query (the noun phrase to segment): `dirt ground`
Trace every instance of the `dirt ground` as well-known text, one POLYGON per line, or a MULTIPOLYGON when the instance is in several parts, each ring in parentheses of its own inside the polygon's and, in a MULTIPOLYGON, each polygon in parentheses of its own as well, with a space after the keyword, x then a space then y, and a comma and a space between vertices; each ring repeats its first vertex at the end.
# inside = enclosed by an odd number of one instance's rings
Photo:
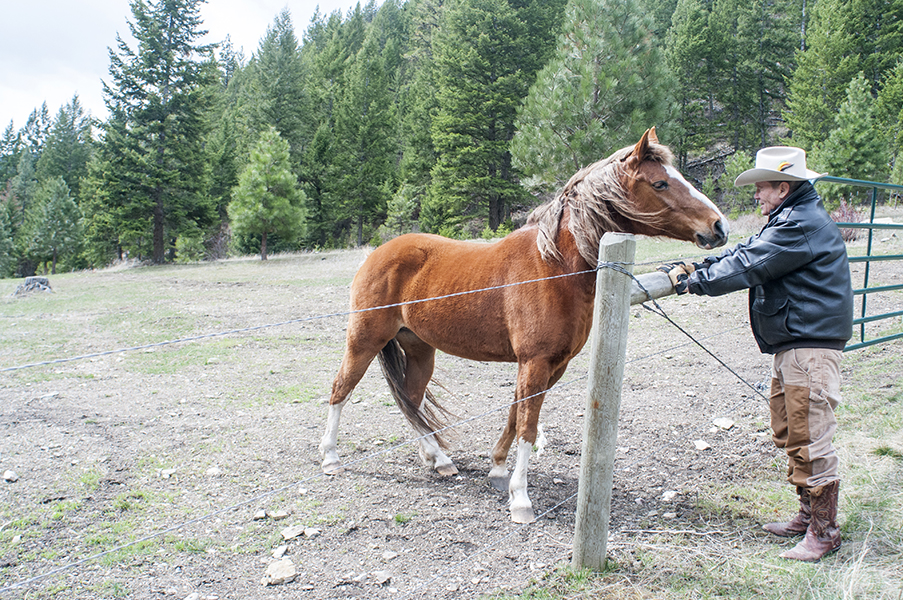
MULTIPOLYGON (((370 369, 343 415, 338 448, 348 468, 338 477, 320 476, 317 446, 323 431, 329 387, 342 354, 345 317, 338 316, 0 374, 0 471, 14 471, 17 481, 0 481, 0 588, 16 584, 107 551, 111 553, 0 594, 8 598, 264 599, 299 598, 467 598, 499 591, 516 592, 569 557, 573 534, 589 351, 585 349, 544 403, 542 422, 547 443, 530 465, 530 494, 539 520, 528 527, 510 523, 506 496, 487 485, 488 453, 500 433, 514 389, 515 365, 475 363, 440 354, 437 361, 438 395, 460 420, 474 419, 455 429, 451 455, 460 473, 445 479, 423 468, 413 445, 396 446, 413 436, 394 405, 376 364, 370 369), (280 546, 298 570, 293 582, 268 587, 260 583, 280 546), (285 542, 282 531, 297 524, 308 532, 285 542)), ((633 309, 621 410, 609 550, 616 561, 629 564, 636 540, 648 532, 745 529, 753 544, 760 538, 757 528, 699 502, 699 496, 714 486, 747 486, 769 472, 777 481, 783 462, 770 441, 765 400, 663 319, 636 305, 633 309), (723 417, 734 422, 728 430, 716 427, 712 420, 723 417)), ((17 348, 26 341, 49 357, 73 356, 171 338, 271 324, 345 311, 349 283, 364 254, 351 251, 278 257, 263 265, 250 259, 199 266, 110 270, 52 278, 54 299, 33 296, 3 299, 0 368, 30 362, 17 348), (90 305, 63 303, 88 289, 102 299, 90 305), (123 304, 111 299, 130 286, 150 286, 123 304), (168 333, 162 337, 142 336, 156 327, 168 333)), ((665 312, 754 387, 763 391, 769 375, 770 358, 759 354, 748 329, 745 293, 718 298, 667 298, 659 301, 665 312)), ((900 278, 898 271, 872 277, 900 278)))

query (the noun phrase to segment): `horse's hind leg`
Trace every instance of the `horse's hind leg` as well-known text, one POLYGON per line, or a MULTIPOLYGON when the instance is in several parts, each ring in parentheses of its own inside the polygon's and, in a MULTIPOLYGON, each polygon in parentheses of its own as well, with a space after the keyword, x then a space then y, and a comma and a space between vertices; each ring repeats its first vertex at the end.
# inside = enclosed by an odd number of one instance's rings
POLYGON ((337 437, 342 410, 350 397, 351 393, 366 371, 373 357, 354 356, 347 352, 338 374, 334 380, 329 405, 326 429, 320 444, 319 449, 322 459, 322 469, 325 474, 336 474, 342 471, 341 461, 337 452, 337 437))
POLYGON ((342 410, 356 385, 357 385, 380 350, 391 338, 384 341, 377 336, 356 336, 353 332, 361 329, 352 321, 349 325, 345 353, 332 387, 329 405, 326 430, 320 444, 319 449, 322 459, 322 471, 328 474, 336 474, 342 471, 341 461, 337 452, 337 437, 342 410))
MULTIPOLYGON (((422 411, 424 396, 433 373, 435 361, 435 348, 424 342, 408 330, 402 329, 396 338, 404 351, 406 364, 404 378, 404 386, 407 397, 422 411)), ((434 434, 419 438, 419 455, 426 466, 435 469, 440 475, 447 476, 455 475, 459 472, 452 461, 443 451, 434 434)), ((415 425, 415 431, 423 434, 415 425)))
POLYGON ((499 440, 494 447, 491 456, 491 468, 489 472, 489 481, 492 487, 500 491, 504 491, 508 490, 509 482, 508 470, 506 464, 507 457, 516 432, 518 404, 514 404, 510 407, 507 423, 499 440))

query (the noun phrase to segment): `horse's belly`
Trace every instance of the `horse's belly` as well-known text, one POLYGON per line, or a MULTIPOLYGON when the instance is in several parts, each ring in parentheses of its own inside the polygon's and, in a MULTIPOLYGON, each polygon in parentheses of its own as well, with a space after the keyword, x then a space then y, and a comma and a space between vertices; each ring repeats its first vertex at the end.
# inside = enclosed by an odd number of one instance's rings
POLYGON ((507 324, 498 316, 479 311, 469 310, 449 310, 443 301, 438 301, 428 310, 420 310, 416 308, 405 312, 404 323, 418 338, 444 353, 472 360, 502 362, 516 362, 518 358, 509 336, 507 324))

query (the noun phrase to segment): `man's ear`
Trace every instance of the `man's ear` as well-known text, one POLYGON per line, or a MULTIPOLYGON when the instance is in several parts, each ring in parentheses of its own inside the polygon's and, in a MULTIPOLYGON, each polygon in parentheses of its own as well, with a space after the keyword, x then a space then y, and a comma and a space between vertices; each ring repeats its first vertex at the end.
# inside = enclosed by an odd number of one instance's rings
POLYGON ((791 190, 791 186, 790 182, 784 181, 779 183, 780 196, 782 200, 786 199, 789 195, 791 190))

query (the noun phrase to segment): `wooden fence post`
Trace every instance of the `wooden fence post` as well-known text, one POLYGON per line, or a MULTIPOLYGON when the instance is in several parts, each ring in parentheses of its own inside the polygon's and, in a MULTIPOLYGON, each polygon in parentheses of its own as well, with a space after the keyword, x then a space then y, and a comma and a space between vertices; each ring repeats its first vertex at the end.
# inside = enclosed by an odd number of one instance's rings
MULTIPOLYGON (((619 410, 626 351, 632 281, 626 274, 604 267, 597 272, 594 325, 591 341, 591 358, 587 400, 585 412, 572 564, 573 568, 600 571, 605 567, 619 410)), ((633 234, 606 233, 599 244, 599 263, 623 263, 624 268, 632 273, 636 244, 633 234)))

